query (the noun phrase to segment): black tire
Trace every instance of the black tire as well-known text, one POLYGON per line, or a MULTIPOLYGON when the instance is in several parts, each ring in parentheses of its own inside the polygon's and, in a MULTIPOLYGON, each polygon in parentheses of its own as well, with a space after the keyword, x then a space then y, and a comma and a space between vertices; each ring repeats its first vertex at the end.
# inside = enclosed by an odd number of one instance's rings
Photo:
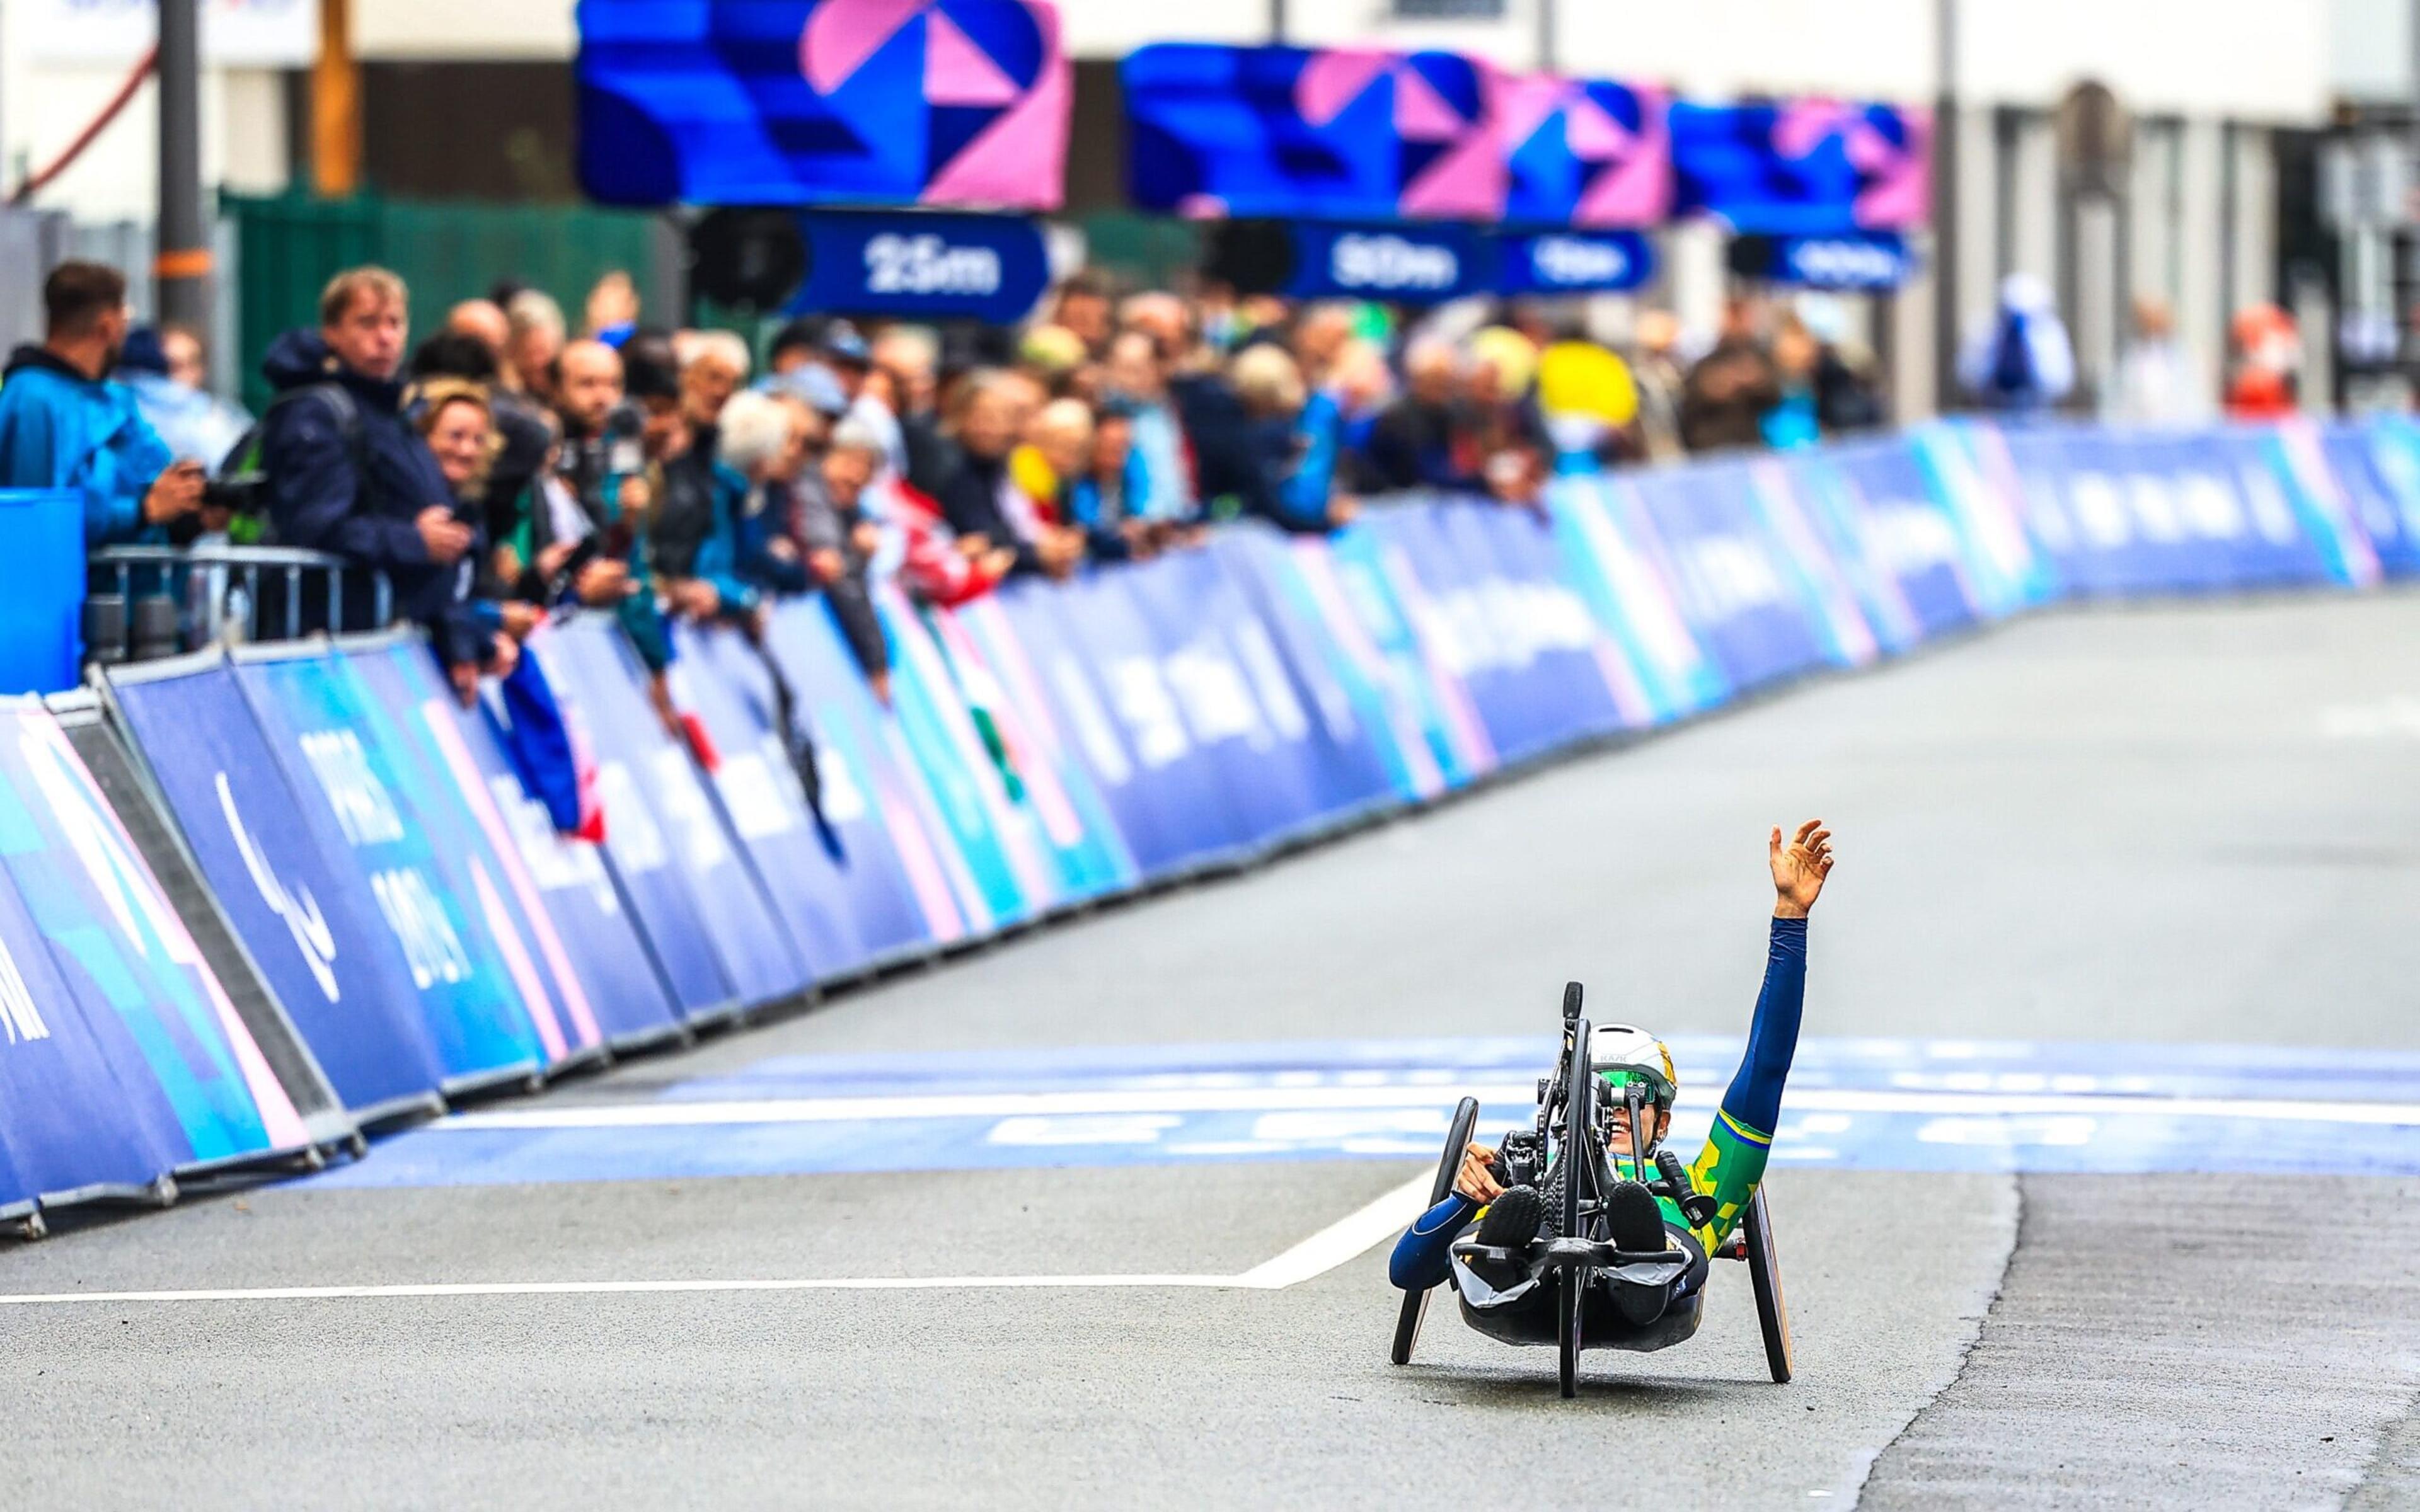
POLYGON ((1754 1194, 1742 1222, 1747 1260, 1760 1324, 1772 1380, 1776 1383, 1788 1383, 1793 1373, 1792 1345, 1769 1212, 1761 1186, 1754 1194))
POLYGON ((1567 1400, 1577 1396, 1577 1369, 1582 1348, 1582 1310, 1590 1279, 1590 1271, 1584 1267, 1575 1267, 1561 1272, 1562 1293, 1559 1301, 1558 1326, 1559 1396, 1567 1400))
MULTIPOLYGON (((1435 1208, 1452 1191, 1462 1154, 1474 1134, 1481 1106, 1475 1099, 1466 1097, 1460 1102, 1452 1119, 1432 1186, 1428 1207, 1435 1208)), ((1398 1366, 1408 1364, 1427 1309, 1432 1288, 1406 1292, 1402 1303, 1390 1351, 1390 1362, 1398 1366)))

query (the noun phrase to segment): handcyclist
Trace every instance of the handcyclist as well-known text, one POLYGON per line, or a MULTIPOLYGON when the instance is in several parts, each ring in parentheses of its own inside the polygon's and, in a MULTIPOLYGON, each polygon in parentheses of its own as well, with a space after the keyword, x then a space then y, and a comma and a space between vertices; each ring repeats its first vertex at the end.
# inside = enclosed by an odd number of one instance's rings
MULTIPOLYGON (((1670 1281, 1653 1284, 1605 1274, 1612 1309, 1632 1332, 1669 1343, 1695 1331, 1696 1308, 1688 1306, 1704 1282, 1708 1257, 1731 1235, 1763 1175, 1802 1018, 1808 916, 1835 862, 1829 830, 1811 819, 1786 841, 1779 827, 1769 834, 1769 864, 1776 890, 1766 969, 1742 1065, 1724 1094, 1706 1143, 1687 1172, 1690 1187, 1714 1204, 1694 1225, 1672 1200, 1653 1195, 1644 1183, 1656 1178, 1635 1144, 1625 1092, 1636 1084, 1652 1109, 1649 1152, 1668 1131, 1677 1081, 1669 1050, 1646 1032, 1612 1025, 1596 1032, 1590 1056, 1609 1113, 1608 1152, 1614 1167, 1604 1209, 1611 1238, 1621 1252, 1674 1250, 1683 1263, 1670 1281)), ((1452 1194, 1413 1224, 1393 1251, 1389 1277, 1397 1287, 1419 1291, 1453 1278, 1473 1323, 1529 1341, 1543 1319, 1545 1342, 1553 1339, 1551 1289, 1535 1270, 1458 1262, 1450 1248, 1475 1223, 1481 1245, 1517 1250, 1550 1229, 1549 1203, 1534 1184, 1505 1186, 1497 1150, 1473 1141, 1464 1153, 1452 1194)))

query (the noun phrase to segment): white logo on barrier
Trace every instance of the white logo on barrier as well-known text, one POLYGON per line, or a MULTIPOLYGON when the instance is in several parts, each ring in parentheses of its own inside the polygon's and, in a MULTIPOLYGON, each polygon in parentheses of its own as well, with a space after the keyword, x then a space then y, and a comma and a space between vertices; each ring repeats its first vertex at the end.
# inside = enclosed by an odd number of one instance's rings
POLYGON ((456 984, 470 979, 472 964, 458 934, 426 875, 415 868, 398 868, 379 872, 371 876, 371 887, 381 912, 402 948, 416 988, 424 992, 440 983, 456 984))
POLYGON ((332 966, 337 951, 332 933, 318 905, 307 889, 290 893, 260 852, 246 827, 234 799, 225 771, 215 773, 215 787, 227 827, 246 870, 266 905, 286 924, 296 948, 329 1003, 340 1001, 340 989, 332 966))
POLYGON ((1112 733, 1107 714, 1100 705, 1080 665, 1072 656, 1062 655, 1051 664, 1051 682, 1059 694, 1079 745, 1083 748, 1089 762, 1101 779, 1112 787, 1124 787, 1133 776, 1132 766, 1112 733))
POLYGON ((45 1040, 50 1034, 18 966, 4 943, 0 943, 0 1034, 8 1044, 45 1040))
POLYGON ((1752 609, 1786 602, 1787 595, 1776 569, 1761 548, 1753 541, 1734 536, 1712 536, 1681 543, 1673 551, 1682 594, 1698 609, 1699 620, 1717 621, 1752 609))
POLYGON ((1111 660, 1104 670, 1112 705, 1129 733, 1138 762, 1146 771, 1160 768, 1183 758, 1191 748, 1180 710, 1156 661, 1146 656, 1124 656, 1111 660))
POLYGON ((2112 478, 2101 472, 2077 472, 2071 480, 2069 493, 2078 529, 2088 548, 2105 550, 2126 546, 2133 538, 2125 502, 2112 478))
POLYGON ((1914 577, 1957 560, 1957 537, 1948 520, 1939 511, 1915 501, 1892 500, 1874 504, 1864 517, 1862 532, 1869 557, 1894 577, 1914 577))
POLYGON ((1270 745, 1269 733, 1240 668, 1213 637, 1205 636, 1167 657, 1165 672, 1195 741, 1202 746, 1241 737, 1258 749, 1270 745))
POLYGON ((976 246, 953 245, 932 232, 907 236, 886 232, 868 240, 863 251, 867 291, 876 294, 988 296, 999 292, 1002 278, 1001 257, 994 249, 976 246))
POLYGON ((610 915, 619 912, 620 901, 606 873, 597 845, 564 838, 555 828, 547 806, 529 795, 515 777, 500 774, 489 778, 489 790, 513 836, 517 849, 540 890, 550 892, 586 887, 602 913, 610 915))
POLYGON ((783 835, 798 828, 804 797, 794 773, 788 770, 786 757, 777 752, 770 761, 763 753, 744 750, 725 753, 714 777, 735 827, 744 841, 756 841, 783 835), (782 773, 777 775, 773 762, 781 762, 782 773))
POLYGON ((2273 544, 2285 545, 2298 541, 2300 534, 2292 511, 2276 478, 2264 466, 2243 468, 2238 474, 2256 531, 2264 539, 2273 544))
POLYGON ((602 761, 597 769, 598 800, 605 817, 607 840, 618 866, 626 875, 644 875, 662 869, 670 860, 668 845, 650 808, 639 798, 629 768, 620 761, 602 761))
POLYGON ((332 805, 348 842, 355 847, 402 840, 404 827, 391 795, 368 764, 365 751, 351 730, 334 729, 306 733, 300 739, 301 749, 332 805))
POLYGON ((2148 474, 2136 473, 2128 480, 2127 499, 2145 539, 2157 544, 2173 544, 2185 538, 2184 519, 2165 479, 2148 474))
POLYGON ((2180 484, 2180 511, 2188 527, 2202 536, 2217 540, 2232 540, 2242 536, 2244 522, 2242 510, 2235 496, 2223 478, 2208 473, 2195 472, 2185 477, 2180 484))
MULTIPOLYGON (((1300 741, 1311 732, 1308 716, 1295 693, 1283 661, 1262 623, 1248 618, 1233 625, 1232 640, 1260 703, 1280 736, 1289 742, 1300 741)), ((1348 707, 1340 711, 1323 706, 1323 721, 1338 739, 1349 738, 1353 729, 1348 707), (1340 717, 1344 728, 1337 729, 1340 717)))
POLYGON ((666 818, 682 851, 684 865, 694 874, 707 873, 726 865, 732 856, 721 824, 702 785, 697 781, 686 750, 667 744, 648 756, 657 791, 660 794, 666 818))
POLYGON ((1390 234, 1347 234, 1338 237, 1331 246, 1330 276, 1337 285, 1347 289, 1399 290, 1439 290, 1453 287, 1460 276, 1459 259, 1450 248, 1419 243, 1390 234))
POLYGON ((1630 255, 1620 242, 1562 236, 1541 236, 1530 243, 1532 269, 1538 283, 1550 285, 1609 285, 1623 283, 1630 273, 1630 255))

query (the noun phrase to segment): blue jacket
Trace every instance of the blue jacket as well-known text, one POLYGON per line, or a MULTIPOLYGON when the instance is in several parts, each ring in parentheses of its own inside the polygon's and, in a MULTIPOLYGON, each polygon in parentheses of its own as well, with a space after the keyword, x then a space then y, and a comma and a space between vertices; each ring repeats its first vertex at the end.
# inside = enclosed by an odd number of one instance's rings
MULTIPOLYGON (((273 342, 261 369, 280 394, 261 421, 260 454, 271 518, 280 545, 332 553, 388 573, 399 614, 427 625, 443 660, 482 661, 485 637, 467 607, 465 564, 475 561, 479 544, 463 562, 446 565, 432 562, 414 520, 428 506, 459 507, 434 456, 401 409, 401 382, 369 378, 343 367, 316 331, 297 328, 273 342)), ((368 573, 347 575, 345 628, 359 628, 371 599, 368 573)), ((461 508, 464 523, 478 525, 476 510, 461 508)))
POLYGON ((0 380, 0 486, 14 488, 72 488, 83 495, 87 547, 130 543, 155 532, 142 520, 142 502, 151 485, 174 458, 124 384, 110 379, 91 380, 40 347, 18 347, 0 380))

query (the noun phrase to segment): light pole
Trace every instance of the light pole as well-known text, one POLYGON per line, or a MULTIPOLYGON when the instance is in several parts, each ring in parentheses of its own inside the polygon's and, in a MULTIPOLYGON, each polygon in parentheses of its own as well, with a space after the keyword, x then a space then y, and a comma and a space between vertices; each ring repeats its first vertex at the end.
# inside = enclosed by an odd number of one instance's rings
POLYGON ((209 323, 211 256, 202 212, 198 126, 198 0, 158 0, 158 39, 157 69, 159 145, 155 264, 155 310, 159 321, 206 330, 209 323))
POLYGON ((1933 115, 1931 183, 1932 187, 1935 410, 1946 412, 1955 406, 1961 312, 1959 282, 1959 100, 1958 34, 1959 0, 1936 0, 1936 93, 1933 115))

